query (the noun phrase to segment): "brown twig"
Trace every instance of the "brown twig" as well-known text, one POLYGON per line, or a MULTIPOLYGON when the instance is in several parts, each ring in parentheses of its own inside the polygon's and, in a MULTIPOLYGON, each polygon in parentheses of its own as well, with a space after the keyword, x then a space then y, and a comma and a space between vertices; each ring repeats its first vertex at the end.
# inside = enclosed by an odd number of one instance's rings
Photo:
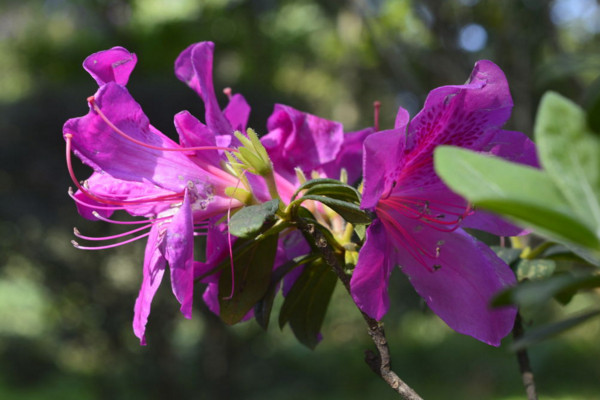
MULTIPOLYGON (((517 358, 523 382, 528 400, 537 400, 538 398, 536 390, 533 372, 530 363, 527 351, 525 348, 517 352, 517 358)), ((523 336, 524 332, 521 315, 517 313, 513 330, 513 336, 514 340, 517 340, 523 336)))
MULTIPOLYGON (((377 354, 369 350, 365 351, 365 361, 374 372, 378 375, 394 390, 405 400, 422 400, 422 398, 391 369, 391 359, 387 341, 382 323, 370 317, 361 310, 361 313, 368 326, 368 332, 377 349, 377 354)), ((312 238, 312 240, 321 253, 326 263, 331 266, 346 289, 350 294, 350 278, 345 272, 343 267, 334 251, 321 231, 316 228, 314 224, 308 223, 304 220, 300 218, 296 221, 299 229, 306 235, 312 238)))

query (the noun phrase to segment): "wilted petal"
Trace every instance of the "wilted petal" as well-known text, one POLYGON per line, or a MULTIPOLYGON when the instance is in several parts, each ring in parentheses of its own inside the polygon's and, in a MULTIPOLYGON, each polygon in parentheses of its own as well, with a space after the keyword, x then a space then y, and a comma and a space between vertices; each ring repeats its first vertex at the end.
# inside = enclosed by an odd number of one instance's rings
POLYGON ((180 54, 175 62, 175 73, 178 79, 188 84, 202 99, 204 103, 206 112, 205 117, 207 126, 217 134, 220 135, 230 134, 234 131, 231 126, 223 114, 218 103, 214 89, 212 75, 213 61, 214 43, 210 42, 202 42, 191 45, 180 54))
POLYGON ((163 238, 161 231, 162 229, 159 225, 155 225, 151 230, 146 247, 144 260, 143 273, 143 281, 134 308, 133 328, 135 335, 139 338, 142 345, 146 345, 145 336, 145 330, 148 319, 150 313, 152 300, 162 280, 166 263, 166 261, 162 254, 163 238))
POLYGON ((194 230, 192 212, 190 198, 190 193, 186 189, 183 203, 170 222, 166 231, 165 246, 165 257, 169 264, 171 276, 172 289, 175 296, 181 305, 181 312, 187 318, 191 318, 193 297, 194 274, 193 251, 194 244, 193 235, 194 230))
POLYGON ((137 61, 136 55, 128 51, 122 47, 114 47, 108 50, 98 52, 91 55, 86 58, 83 64, 84 68, 95 79, 99 86, 101 86, 109 82, 114 82, 124 86, 127 84, 129 77, 135 66, 137 61))
POLYGON ((387 292, 390 274, 394 265, 393 257, 386 233, 383 225, 379 220, 375 220, 369 227, 366 234, 366 240, 359 254, 359 259, 352 276, 350 284, 352 297, 359 308, 364 312, 373 318, 380 320, 385 314, 389 307, 389 297, 387 292))
POLYGON ((422 296, 430 308, 455 331, 472 336, 481 341, 496 346, 511 331, 516 313, 516 308, 491 309, 490 302, 495 294, 516 282, 513 272, 492 250, 461 230, 457 230, 451 233, 441 232, 418 224, 406 218, 398 222, 413 235, 413 239, 420 245, 421 261, 405 251, 398 251, 398 262, 402 270, 409 278, 416 291, 422 296))

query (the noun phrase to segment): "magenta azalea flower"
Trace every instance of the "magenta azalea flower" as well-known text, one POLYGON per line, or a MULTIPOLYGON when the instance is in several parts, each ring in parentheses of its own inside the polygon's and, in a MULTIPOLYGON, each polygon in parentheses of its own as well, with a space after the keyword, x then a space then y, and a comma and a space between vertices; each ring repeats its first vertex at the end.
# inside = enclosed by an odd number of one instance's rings
POLYGON ((491 309, 489 305, 492 296, 502 289, 515 283, 514 275, 508 266, 490 249, 462 230, 460 226, 483 229, 498 235, 516 235, 520 230, 492 215, 473 210, 466 201, 449 190, 433 170, 433 150, 438 145, 453 145, 497 155, 515 161, 533 165, 537 163, 532 142, 519 132, 508 132, 500 129, 509 117, 513 105, 504 73, 490 61, 481 61, 476 64, 469 80, 465 85, 440 87, 430 93, 421 112, 410 122, 408 114, 403 108, 399 110, 394 129, 375 133, 367 138, 364 144, 364 190, 361 207, 374 211, 376 218, 370 226, 351 280, 352 295, 359 308, 373 318, 381 319, 388 310, 389 302, 387 293, 388 281, 393 267, 398 264, 431 309, 454 330, 495 346, 511 331, 516 312, 516 308, 491 309))
POLYGON ((232 141, 233 128, 245 127, 249 109, 243 97, 235 95, 224 113, 218 108, 210 74, 212 67, 212 43, 199 43, 185 50, 177 61, 176 70, 180 77, 180 61, 192 48, 204 49, 192 62, 193 71, 203 69, 202 76, 192 79, 196 86, 202 87, 202 97, 206 103, 207 126, 185 111, 175 115, 175 124, 182 145, 175 143, 152 126, 143 112, 124 86, 127 82, 137 60, 134 55, 119 47, 93 54, 85 60, 84 67, 100 85, 98 92, 90 100, 90 112, 85 116, 69 120, 64 124, 63 133, 66 140, 69 170, 79 190, 73 197, 81 214, 87 218, 121 224, 140 224, 139 228, 107 238, 91 238, 76 232, 77 237, 87 240, 117 239, 133 233, 146 232, 117 244, 94 247, 76 245, 83 249, 104 249, 148 237, 144 261, 142 286, 134 308, 133 332, 145 343, 144 333, 152 301, 168 263, 173 293, 181 305, 181 311, 185 317, 191 318, 194 278, 193 241, 194 235, 209 235, 209 219, 241 204, 225 195, 225 188, 238 185, 238 179, 221 169, 219 152, 232 141), (71 149, 86 164, 94 169, 92 176, 81 185, 74 176, 70 160, 71 149), (147 218, 142 221, 119 222, 108 218, 117 210, 123 210, 132 215, 147 218))

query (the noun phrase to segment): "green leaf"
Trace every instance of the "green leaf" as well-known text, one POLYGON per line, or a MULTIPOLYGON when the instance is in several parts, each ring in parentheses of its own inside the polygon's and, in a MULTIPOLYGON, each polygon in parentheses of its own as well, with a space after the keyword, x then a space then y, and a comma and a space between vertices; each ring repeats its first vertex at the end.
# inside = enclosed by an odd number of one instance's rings
POLYGON ((562 274, 553 276, 547 279, 534 281, 525 281, 514 287, 508 289, 502 292, 495 297, 492 302, 492 306, 502 306, 514 304, 524 307, 534 306, 543 304, 555 297, 563 303, 572 297, 577 291, 595 288, 600 286, 600 275, 588 275, 576 276, 569 274, 562 274))
POLYGON ((274 217, 279 207, 279 199, 274 199, 261 204, 244 207, 231 217, 229 224, 229 232, 235 236, 245 238, 254 238, 263 228, 267 224, 274 221, 274 217))
POLYGON ((600 249, 600 240, 585 219, 581 219, 572 211, 571 206, 548 174, 541 170, 455 147, 441 146, 435 150, 435 170, 452 190, 460 194, 479 207, 507 216, 547 237, 557 240, 570 242, 594 249, 600 249))
POLYGON ((511 351, 517 351, 521 350, 531 345, 539 342, 552 336, 556 335, 574 327, 585 322, 591 318, 600 315, 600 310, 594 310, 589 312, 573 317, 554 323, 548 324, 528 331, 520 338, 511 345, 511 351))
POLYGON ((555 93, 549 92, 542 97, 535 125, 535 136, 540 162, 559 188, 577 214, 594 228, 596 236, 600 236, 600 139, 593 134, 587 126, 586 115, 583 109, 569 100, 555 93))
POLYGON ((306 200, 311 200, 320 202, 326 205, 332 209, 348 222, 355 225, 360 224, 367 224, 371 223, 371 219, 368 214, 357 205, 349 202, 318 195, 306 195, 295 201, 302 202, 306 200))
POLYGON ((320 260, 305 266, 303 271, 288 294, 281 308, 279 316, 279 324, 281 328, 288 322, 298 341, 310 348, 314 349, 320 340, 320 332, 327 308, 337 281, 337 276, 330 267, 320 260))
POLYGON ((337 183, 339 184, 322 184, 313 186, 308 189, 304 194, 304 196, 309 195, 320 195, 335 199, 359 203, 361 198, 360 194, 354 187, 343 184, 337 183))
POLYGON ((295 258, 282 265, 273 271, 269 286, 264 296, 254 307, 254 314, 256 322, 265 330, 267 330, 275 296, 280 282, 284 277, 286 275, 294 269, 303 264, 311 262, 321 257, 319 256, 321 255, 310 254, 301 256, 295 258))
POLYGON ((234 284, 232 294, 232 272, 230 268, 223 269, 219 281, 219 299, 221 319, 228 324, 234 324, 240 321, 255 304, 264 296, 268 289, 271 281, 271 273, 273 268, 277 247, 278 235, 269 235, 263 239, 255 242, 234 256, 233 280, 234 284))
POLYGON ((294 201, 298 195, 301 191, 309 189, 315 186, 326 184, 339 185, 344 185, 343 183, 337 180, 328 178, 319 178, 317 179, 313 179, 306 182, 299 187, 298 188, 295 192, 291 198, 291 201, 294 201))
POLYGON ((518 281, 522 281, 526 279, 532 280, 536 280, 548 278, 553 275, 556 268, 556 264, 553 260, 543 259, 535 259, 531 260, 527 259, 522 259, 517 266, 516 273, 518 281))

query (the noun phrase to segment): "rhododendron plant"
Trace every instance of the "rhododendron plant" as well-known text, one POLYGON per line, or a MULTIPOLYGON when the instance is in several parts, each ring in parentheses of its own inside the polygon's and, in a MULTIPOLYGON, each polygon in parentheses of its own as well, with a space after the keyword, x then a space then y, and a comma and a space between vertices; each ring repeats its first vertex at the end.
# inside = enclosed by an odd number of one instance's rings
MULTIPOLYGON (((482 230, 498 236, 517 236, 528 232, 497 215, 490 213, 451 190, 434 170, 434 154, 440 146, 453 146, 493 159, 500 158, 517 164, 531 175, 541 175, 533 143, 523 133, 503 130, 513 105, 506 78, 500 68, 490 61, 477 62, 466 84, 440 87, 430 92, 421 111, 411 121, 407 111, 400 107, 393 129, 379 131, 377 101, 374 127, 346 133, 342 124, 280 104, 275 105, 262 137, 247 126, 251 108, 242 95, 224 89, 229 104, 222 110, 213 86, 213 42, 199 42, 184 49, 175 62, 175 76, 197 93, 205 106, 204 122, 183 110, 173 117, 179 144, 154 127, 126 87, 138 57, 120 46, 90 55, 83 65, 100 87, 88 100, 89 113, 67 121, 63 127, 68 170, 78 191, 69 191, 82 217, 134 228, 108 237, 89 237, 75 229, 75 236, 90 243, 114 240, 118 242, 96 246, 73 241, 76 248, 91 250, 106 249, 146 238, 141 287, 134 308, 133 331, 143 345, 152 301, 168 266, 172 290, 186 318, 191 318, 195 285, 202 287, 204 304, 229 325, 254 318, 266 330, 277 293, 282 292, 284 297, 279 316, 279 327, 289 324, 299 341, 312 349, 322 339, 321 327, 337 281, 342 283, 361 312, 379 353, 376 359, 368 355, 367 362, 394 389, 412 399, 420 398, 390 370, 389 354, 381 320, 391 306, 387 292, 391 271, 398 265, 431 310, 456 331, 497 347, 513 327, 518 309, 509 301, 499 302, 505 307, 491 308, 495 296, 518 283, 510 259, 505 261, 467 229, 482 230), (80 183, 72 165, 72 152, 94 171, 89 178, 80 183), (194 254, 194 241, 202 241, 206 254, 194 254), (135 218, 118 218, 124 212, 135 218)), ((456 179, 449 179, 464 193, 472 193, 456 179)), ((443 169, 446 182, 453 172, 443 169)))

